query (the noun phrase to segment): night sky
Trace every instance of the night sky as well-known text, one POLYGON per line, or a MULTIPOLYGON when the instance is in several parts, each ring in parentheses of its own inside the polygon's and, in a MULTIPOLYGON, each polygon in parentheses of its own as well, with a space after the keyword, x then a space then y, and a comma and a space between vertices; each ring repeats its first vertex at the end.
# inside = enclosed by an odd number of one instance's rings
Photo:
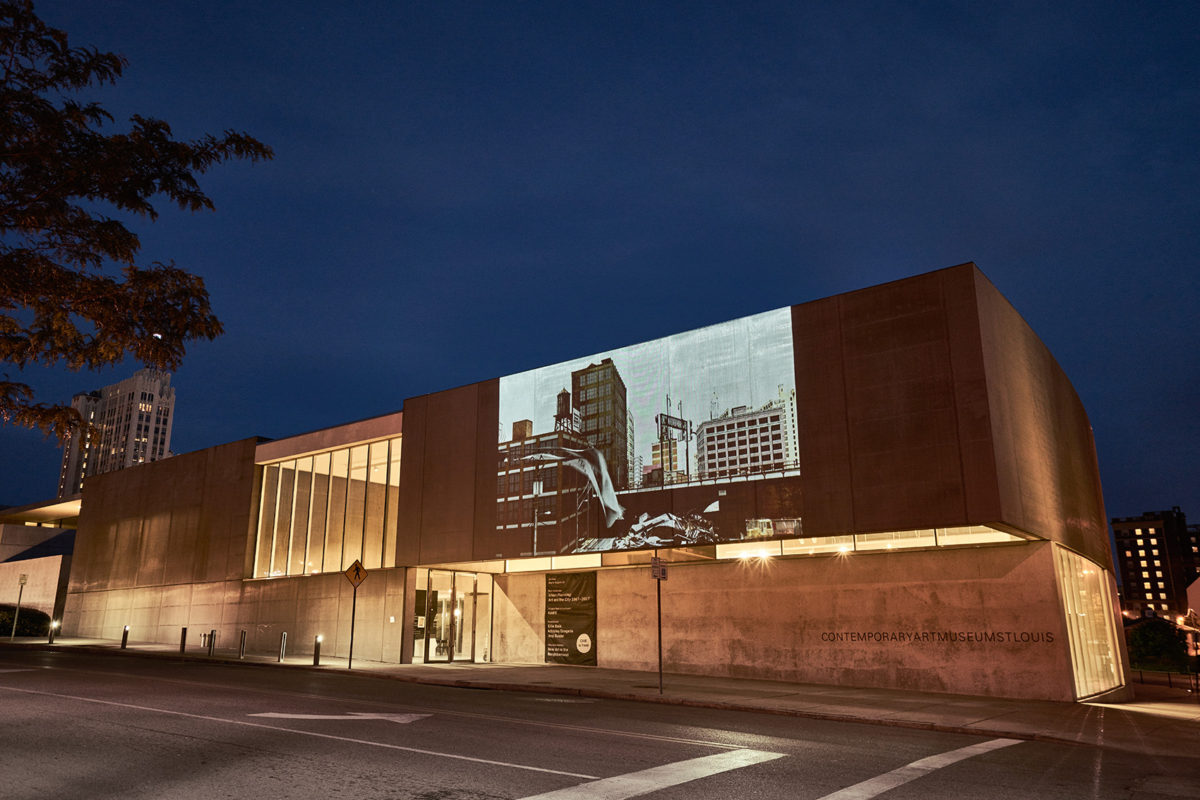
MULTIPOLYGON (((1200 323, 1200 246, 1200 7, 1195 3, 672 3, 134 2, 38 2, 39 15, 81 44, 124 53, 131 63, 119 84, 93 93, 121 122, 134 112, 166 119, 180 138, 243 129, 274 147, 274 162, 218 165, 201 180, 218 210, 190 215, 164 206, 158 223, 135 221, 145 260, 171 260, 203 276, 227 333, 215 342, 195 343, 173 381, 177 394, 173 449, 181 453, 254 435, 282 437, 400 409, 406 397, 500 376, 973 260, 1048 344, 1079 393, 1094 426, 1109 517, 1180 505, 1200 522, 1200 323)), ((54 497, 60 454, 40 433, 0 426, 0 504, 25 504, 54 497)), ((43 401, 59 401, 129 376, 138 366, 130 361, 107 372, 25 371, 43 401)))

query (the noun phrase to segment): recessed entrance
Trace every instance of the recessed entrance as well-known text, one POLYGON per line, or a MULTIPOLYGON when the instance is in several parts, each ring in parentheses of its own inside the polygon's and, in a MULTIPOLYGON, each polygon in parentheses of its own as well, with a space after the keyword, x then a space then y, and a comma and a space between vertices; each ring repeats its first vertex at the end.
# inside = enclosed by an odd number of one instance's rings
POLYGON ((486 574, 431 569, 419 571, 415 600, 414 663, 463 662, 487 662, 490 658, 492 576, 486 574))

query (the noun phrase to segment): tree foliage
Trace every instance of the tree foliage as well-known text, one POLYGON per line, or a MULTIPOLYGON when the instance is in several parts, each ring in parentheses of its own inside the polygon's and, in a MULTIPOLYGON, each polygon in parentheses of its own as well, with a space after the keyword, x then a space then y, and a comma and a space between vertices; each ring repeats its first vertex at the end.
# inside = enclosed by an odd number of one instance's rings
POLYGON ((1184 670, 1187 663, 1187 645, 1185 635, 1170 621, 1160 618, 1148 618, 1138 622, 1129 628, 1126 633, 1128 650, 1131 664, 1134 668, 1153 670, 1184 670))
MULTIPOLYGON (((235 158, 270 159, 270 148, 247 134, 230 130, 189 141, 175 140, 167 122, 134 114, 126 131, 105 131, 114 118, 97 103, 81 101, 77 95, 88 87, 115 83, 128 62, 120 55, 69 45, 67 33, 49 27, 36 16, 30 0, 0 0, 0 62, 4 71, 0 97, 0 362, 18 370, 36 364, 89 370, 117 363, 128 355, 148 366, 177 369, 188 341, 219 336, 223 328, 211 308, 203 280, 169 263, 138 264, 139 236, 104 211, 156 219, 154 201, 165 200, 190 211, 214 208, 195 178, 213 165, 235 158)), ((31 386, 13 379, 6 370, 0 377, 0 420, 37 428, 65 440, 81 422, 69 405, 37 403, 31 386)))

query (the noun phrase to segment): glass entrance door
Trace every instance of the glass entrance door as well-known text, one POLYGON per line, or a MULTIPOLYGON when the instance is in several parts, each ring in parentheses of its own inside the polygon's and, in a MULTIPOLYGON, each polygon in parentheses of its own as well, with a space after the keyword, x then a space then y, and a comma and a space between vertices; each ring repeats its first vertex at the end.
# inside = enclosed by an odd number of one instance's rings
MULTIPOLYGON (((428 663, 458 661, 487 661, 490 639, 491 575, 430 569, 424 582, 424 619, 418 620, 414 659, 428 663), (419 635, 423 626, 424 636, 419 635)), ((418 599, 423 592, 418 588, 418 599)))
POLYGON ((427 583, 426 598, 425 650, 424 659, 425 663, 451 660, 451 647, 454 637, 454 573, 437 570, 429 570, 427 583))

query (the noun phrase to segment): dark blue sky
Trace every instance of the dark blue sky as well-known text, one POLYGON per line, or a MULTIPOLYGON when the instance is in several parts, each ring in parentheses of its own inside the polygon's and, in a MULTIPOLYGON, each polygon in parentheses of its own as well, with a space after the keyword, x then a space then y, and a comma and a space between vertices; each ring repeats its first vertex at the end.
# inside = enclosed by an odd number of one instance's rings
MULTIPOLYGON (((273 163, 220 165, 202 180, 218 211, 192 215, 165 209, 157 224, 139 223, 145 260, 172 260, 204 277, 227 333, 217 341, 195 344, 179 372, 173 448, 180 453, 252 435, 280 437, 399 409, 406 397, 490 378, 974 259, 1044 340, 1076 386, 1094 425, 1109 516, 1180 505, 1199 521, 1200 252, 1200 12, 1194 2, 974 4, 629 3, 167 2, 39 2, 39 14, 79 43, 123 53, 131 63, 121 82, 96 94, 120 120, 133 113, 162 117, 184 138, 237 127, 275 147, 273 163)), ((60 452, 37 433, 0 427, 0 501, 23 504, 54 496, 60 452)), ((130 362, 103 374, 27 371, 42 400, 61 400, 125 377, 137 368, 130 362)))

